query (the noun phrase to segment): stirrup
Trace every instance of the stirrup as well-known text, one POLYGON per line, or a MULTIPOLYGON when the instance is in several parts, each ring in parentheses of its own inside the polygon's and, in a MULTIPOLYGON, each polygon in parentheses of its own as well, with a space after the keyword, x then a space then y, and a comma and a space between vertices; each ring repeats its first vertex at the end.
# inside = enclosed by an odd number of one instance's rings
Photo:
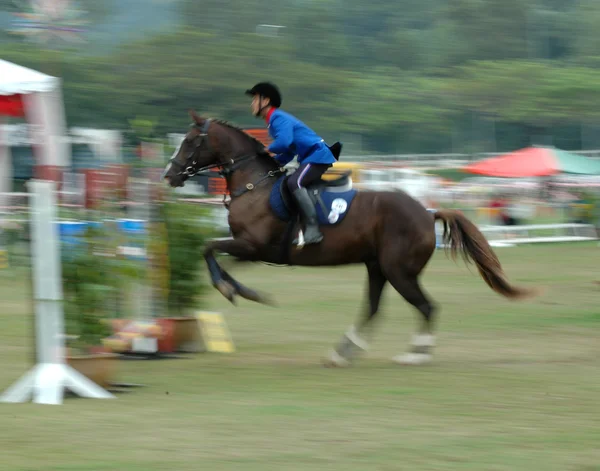
POLYGON ((304 244, 306 245, 310 245, 317 244, 321 243, 323 239, 323 235, 321 234, 320 236, 316 236, 318 237, 309 241, 305 240, 304 244))
POLYGON ((303 231, 301 228, 298 233, 298 236, 293 240, 292 244, 299 248, 300 248, 304 247, 305 243, 305 239, 304 236, 303 231))
MULTIPOLYGON (((309 241, 309 239, 305 242, 309 244, 313 244, 320 243, 323 239, 323 235, 320 231, 318 227, 319 226, 308 226, 313 228, 309 231, 312 232, 314 236, 314 239, 309 241)), ((309 232, 308 228, 307 226, 307 230, 304 232, 309 232)), ((306 240, 306 235, 305 238, 306 240)))
POLYGON ((322 241, 324 237, 322 233, 319 230, 317 236, 318 240, 315 240, 307 241, 304 235, 304 231, 300 228, 297 238, 293 240, 293 245, 295 245, 299 248, 301 248, 306 245, 318 244, 322 241))

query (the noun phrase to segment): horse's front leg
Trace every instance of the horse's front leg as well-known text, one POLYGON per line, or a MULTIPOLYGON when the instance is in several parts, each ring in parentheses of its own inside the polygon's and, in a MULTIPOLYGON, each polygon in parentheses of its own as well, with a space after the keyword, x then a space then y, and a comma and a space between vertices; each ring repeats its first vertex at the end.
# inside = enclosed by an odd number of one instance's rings
POLYGON ((213 286, 217 289, 231 302, 235 304, 235 295, 239 295, 246 299, 265 304, 273 304, 269 298, 239 283, 220 266, 215 257, 215 252, 223 252, 243 260, 258 260, 258 247, 254 244, 244 239, 226 239, 207 242, 204 252, 204 257, 207 264, 213 286))

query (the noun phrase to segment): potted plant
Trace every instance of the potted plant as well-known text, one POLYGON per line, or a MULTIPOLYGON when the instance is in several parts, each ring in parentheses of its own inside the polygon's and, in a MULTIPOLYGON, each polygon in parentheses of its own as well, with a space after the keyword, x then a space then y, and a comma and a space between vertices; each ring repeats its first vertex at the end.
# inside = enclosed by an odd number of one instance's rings
POLYGON ((170 349, 181 351, 202 351, 202 347, 196 315, 197 310, 202 307, 203 301, 202 296, 207 288, 203 270, 204 262, 202 254, 206 240, 213 236, 214 232, 205 222, 210 211, 208 208, 195 204, 170 201, 162 201, 158 207, 160 223, 155 224, 150 250, 154 262, 152 266, 155 283, 155 293, 162 293, 166 314, 162 320, 165 324, 165 331, 172 333, 170 338, 166 339, 170 349))
POLYGON ((83 235, 63 240, 62 261, 63 287, 65 318, 65 330, 67 334, 67 352, 66 359, 69 364, 89 378, 104 387, 108 386, 116 373, 118 356, 102 346, 102 340, 110 334, 110 327, 105 321, 111 314, 117 302, 119 277, 115 275, 115 258, 105 249, 108 239, 106 230, 99 224, 88 223, 83 235))

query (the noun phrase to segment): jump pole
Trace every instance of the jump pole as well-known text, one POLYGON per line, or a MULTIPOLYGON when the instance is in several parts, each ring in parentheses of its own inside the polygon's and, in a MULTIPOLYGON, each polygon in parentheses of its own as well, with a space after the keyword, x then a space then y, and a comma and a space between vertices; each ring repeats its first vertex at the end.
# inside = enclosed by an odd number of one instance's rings
POLYGON ((61 283, 62 277, 57 221, 55 194, 55 183, 50 181, 33 180, 28 183, 30 196, 31 244, 37 364, 0 396, 0 402, 25 402, 32 398, 34 403, 55 405, 62 404, 66 388, 82 397, 103 399, 114 398, 113 395, 68 365, 65 360, 63 296, 61 283))

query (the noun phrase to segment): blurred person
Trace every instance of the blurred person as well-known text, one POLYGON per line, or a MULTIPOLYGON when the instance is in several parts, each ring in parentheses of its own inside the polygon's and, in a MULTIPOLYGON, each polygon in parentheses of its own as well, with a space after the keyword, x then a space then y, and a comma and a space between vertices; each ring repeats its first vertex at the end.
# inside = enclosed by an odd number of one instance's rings
MULTIPOLYGON (((324 140, 304 123, 292 115, 280 109, 282 99, 279 89, 274 84, 267 82, 260 82, 244 93, 253 97, 251 107, 253 115, 265 119, 269 133, 274 141, 266 148, 271 154, 276 154, 274 158, 282 167, 288 164, 297 154, 298 167, 287 180, 287 185, 301 212, 306 226, 305 235, 305 244, 319 243, 323 238, 318 225, 316 210, 308 194, 307 186, 320 180, 321 176, 335 163, 336 159, 324 140)), ((293 241, 297 244, 298 240, 293 241)))
POLYGON ((506 224, 507 220, 507 210, 506 212, 507 205, 507 201, 501 193, 495 193, 492 197, 489 206, 493 211, 492 213, 496 219, 499 224, 506 224))
POLYGON ((495 196, 490 205, 491 208, 496 208, 498 221, 500 225, 512 226, 520 224, 520 220, 522 219, 523 212, 528 209, 523 205, 519 205, 517 198, 506 193, 495 196))
POLYGON ((581 190, 574 191, 574 199, 572 202, 571 206, 573 217, 572 222, 580 224, 591 224, 593 221, 593 203, 588 192, 581 190))

